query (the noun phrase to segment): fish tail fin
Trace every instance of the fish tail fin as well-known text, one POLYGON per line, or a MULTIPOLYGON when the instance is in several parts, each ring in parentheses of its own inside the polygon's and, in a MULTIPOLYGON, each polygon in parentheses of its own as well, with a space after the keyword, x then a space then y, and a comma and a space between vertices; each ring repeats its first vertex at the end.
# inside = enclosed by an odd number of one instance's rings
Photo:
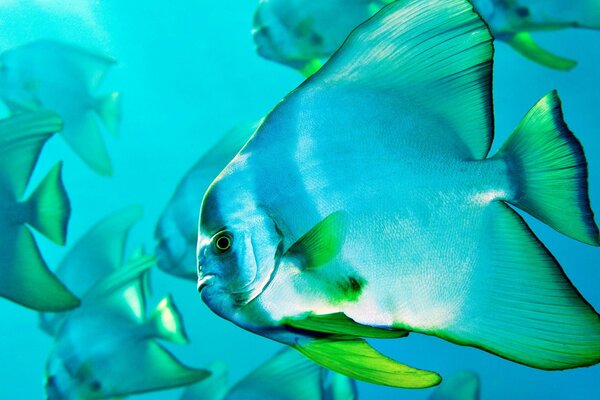
POLYGON ((118 135, 118 128, 121 117, 121 96, 119 92, 113 92, 106 95, 98 97, 97 100, 95 109, 101 119, 109 132, 115 137, 118 135))
POLYGON ((526 58, 532 61, 553 69, 564 71, 570 70, 576 66, 577 62, 573 60, 556 55, 544 49, 536 43, 529 32, 519 32, 509 38, 508 44, 516 51, 526 58))
POLYGON ((516 177, 516 195, 507 201, 534 216, 561 233, 590 245, 600 245, 599 231, 592 212, 588 193, 588 178, 587 163, 582 146, 564 122, 561 104, 556 92, 553 91, 541 99, 526 115, 498 153, 507 163, 511 177, 516 177))
POLYGON ((528 366, 546 370, 560 370, 592 365, 600 362, 600 317, 578 292, 569 280, 558 263, 516 212, 503 201, 495 201, 488 205, 483 215, 482 226, 488 234, 481 242, 477 258, 479 264, 469 286, 469 301, 465 301, 457 319, 438 336, 460 344, 475 346, 505 358, 528 366))
POLYGON ((151 330, 156 337, 178 344, 185 344, 189 342, 189 340, 183 326, 181 315, 175 305, 171 296, 167 295, 161 300, 156 308, 151 314, 147 322, 150 326, 151 330))
POLYGON ((31 215, 28 223, 45 236, 54 242, 60 245, 64 245, 66 241, 67 226, 70 216, 70 203, 61 178, 62 162, 58 162, 50 171, 27 200, 27 202, 31 209, 31 215))

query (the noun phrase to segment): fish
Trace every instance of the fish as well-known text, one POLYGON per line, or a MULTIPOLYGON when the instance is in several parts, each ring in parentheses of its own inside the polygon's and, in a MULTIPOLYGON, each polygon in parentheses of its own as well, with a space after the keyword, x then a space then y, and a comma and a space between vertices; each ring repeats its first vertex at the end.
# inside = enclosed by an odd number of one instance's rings
POLYGON ((112 165, 103 139, 98 121, 98 117, 110 133, 116 136, 120 119, 120 94, 116 91, 100 95, 96 93, 99 89, 109 69, 117 62, 111 57, 69 44, 50 40, 39 40, 3 52, 0 56, 0 97, 11 111, 47 109, 54 111, 60 115, 64 122, 60 135, 80 158, 93 170, 104 176, 112 175, 112 165))
POLYGON ((167 341, 178 344, 185 344, 189 341, 179 312, 171 295, 165 295, 152 312, 146 312, 146 299, 149 293, 149 271, 155 265, 156 257, 137 249, 128 258, 124 258, 125 241, 132 226, 141 216, 139 206, 132 206, 116 212, 105 218, 87 232, 65 257, 57 271, 66 281, 81 282, 73 286, 76 293, 82 293, 80 308, 54 316, 46 313, 40 315, 41 327, 55 339, 46 366, 46 392, 49 400, 119 398, 130 395, 188 385, 206 378, 211 374, 207 370, 188 367, 175 358, 158 340, 167 341))
POLYGON ((356 383, 341 374, 329 374, 327 370, 310 361, 290 348, 282 350, 233 385, 228 384, 227 365, 222 362, 214 362, 207 368, 212 374, 210 378, 195 384, 186 389, 179 400, 260 400, 264 399, 279 400, 354 400, 358 398, 356 383))
POLYGON ((320 68, 325 60, 338 49, 349 33, 358 25, 373 15, 381 8, 394 0, 329 0, 325 3, 300 0, 261 0, 255 12, 252 33, 257 53, 262 57, 288 66, 298 70, 305 76, 310 76, 320 68))
POLYGON ((168 204, 160 217, 155 230, 157 264, 160 269, 172 275, 193 281, 197 281, 197 272, 195 256, 197 240, 198 215, 203 194, 220 172, 233 158, 255 131, 257 123, 239 125, 225 133, 188 171, 179 183, 168 204), (190 210, 199 210, 192 214, 190 210))
POLYGON ((429 397, 429 400, 480 400, 480 381, 478 376, 475 372, 469 371, 461 371, 451 375, 442 382, 429 397))
POLYGON ((435 336, 456 344, 475 347, 517 363, 544 370, 559 370, 594 365, 600 361, 600 317, 567 278, 557 260, 535 235, 518 211, 525 212, 566 236, 594 246, 600 245, 600 236, 589 201, 587 164, 581 143, 567 127, 556 90, 539 99, 494 156, 489 154, 494 134, 492 94, 493 38, 487 26, 467 0, 408 0, 391 4, 355 30, 327 63, 275 106, 249 141, 209 187, 202 201, 198 237, 198 289, 203 302, 216 314, 249 331, 290 346, 329 370, 366 382, 403 388, 423 388, 438 385, 440 375, 400 363, 376 351, 365 338, 402 338, 413 332, 435 336))
MULTIPOLYGON (((320 68, 323 64, 341 45, 351 31, 393 0, 355 0, 349 1, 331 0, 322 4, 303 0, 261 0, 255 12, 253 34, 257 53, 262 57, 299 70, 304 76, 310 76, 320 68)), ((567 71, 576 66, 576 61, 556 55, 546 50, 536 43, 530 32, 559 30, 569 28, 600 29, 600 3, 596 0, 586 0, 568 3, 552 0, 473 0, 472 3, 488 24, 496 39, 507 43, 515 50, 530 60, 553 69, 567 71)))
POLYGON ((45 143, 62 127, 62 121, 58 115, 49 111, 40 111, 15 114, 0 121, 0 239, 2 243, 2 250, 0 254, 0 296, 25 307, 40 311, 57 311, 71 309, 79 305, 79 300, 50 270, 37 245, 31 227, 56 244, 64 245, 66 241, 67 229, 71 211, 69 199, 62 180, 62 161, 53 166, 27 198, 23 199, 39 156, 45 143))

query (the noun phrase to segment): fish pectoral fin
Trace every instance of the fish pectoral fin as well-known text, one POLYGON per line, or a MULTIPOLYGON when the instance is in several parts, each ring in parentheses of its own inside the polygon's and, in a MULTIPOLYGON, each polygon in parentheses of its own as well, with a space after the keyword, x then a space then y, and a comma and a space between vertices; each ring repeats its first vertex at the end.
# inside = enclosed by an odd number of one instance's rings
POLYGON ((340 312, 341 313, 326 314, 322 315, 310 314, 300 319, 292 318, 285 318, 282 323, 294 328, 316 332, 328 333, 336 335, 344 335, 356 337, 379 338, 398 338, 407 336, 410 332, 403 330, 392 330, 367 326, 358 323, 340 312))
POLYGON ((544 49, 536 43, 529 32, 519 32, 511 37, 508 43, 514 50, 530 60, 550 68, 558 70, 566 71, 570 70, 576 66, 576 61, 566 58, 558 56, 544 49))
POLYGON ((340 252, 344 242, 346 231, 346 214, 340 210, 329 215, 317 224, 309 231, 291 246, 283 255, 284 258, 292 258, 299 261, 301 269, 308 270, 319 267, 329 262, 340 252))
POLYGON ((167 350, 153 340, 144 340, 133 345, 128 349, 127 354, 122 354, 123 359, 115 361, 127 378, 119 377, 115 389, 115 394, 125 395, 165 389, 189 385, 207 378, 212 374, 207 370, 187 367, 179 361, 167 350))
POLYGON ((367 343, 364 339, 358 338, 334 337, 328 338, 314 339, 304 344, 296 344, 292 346, 304 355, 324 367, 349 377, 370 383, 401 388, 425 388, 437 385, 441 382, 441 377, 433 372, 416 369, 397 362, 381 354, 367 343))

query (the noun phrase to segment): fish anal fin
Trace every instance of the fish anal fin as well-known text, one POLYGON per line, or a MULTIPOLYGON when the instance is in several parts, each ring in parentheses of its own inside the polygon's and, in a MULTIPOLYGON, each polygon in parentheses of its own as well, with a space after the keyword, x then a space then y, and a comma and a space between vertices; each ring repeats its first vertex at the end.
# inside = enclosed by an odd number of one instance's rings
POLYGON ((287 318, 282 321, 283 324, 295 328, 309 331, 326 333, 338 335, 342 335, 371 338, 398 338, 408 336, 408 331, 402 330, 392 330, 362 325, 356 322, 342 313, 320 315, 314 314, 310 314, 301 318, 287 318))
POLYGON ((401 388, 425 388, 437 385, 442 380, 437 373, 416 369, 397 362, 381 354, 367 343, 364 339, 356 338, 349 339, 332 337, 333 338, 314 339, 304 344, 296 344, 292 346, 304 355, 324 367, 349 377, 370 383, 401 388))

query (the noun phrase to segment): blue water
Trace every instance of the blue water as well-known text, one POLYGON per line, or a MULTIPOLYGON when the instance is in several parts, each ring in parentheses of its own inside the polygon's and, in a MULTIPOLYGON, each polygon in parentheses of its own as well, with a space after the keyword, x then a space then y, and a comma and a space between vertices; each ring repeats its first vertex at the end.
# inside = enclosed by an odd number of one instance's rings
MULTIPOLYGON (((86 167, 57 135, 45 147, 34 175, 31 188, 58 159, 65 160, 64 179, 74 208, 69 228, 69 244, 73 242, 100 218, 129 204, 143 204, 145 219, 131 232, 130 247, 142 243, 152 250, 155 223, 181 176, 226 130, 242 122, 254 121, 265 115, 280 98, 302 81, 297 72, 261 59, 255 54, 250 33, 255 2, 218 2, 173 0, 169 2, 13 0, 0 2, 0 52, 42 37, 66 41, 113 55, 120 62, 109 74, 104 86, 123 92, 123 116, 119 138, 105 137, 114 167, 114 177, 102 178, 86 167)), ((494 85, 496 128, 496 147, 501 144, 527 110, 550 89, 559 89, 567 122, 585 147, 589 163, 592 208, 600 211, 600 32, 571 30, 536 35, 541 44, 580 62, 572 72, 555 72, 522 59, 503 43, 496 46, 494 85)), ((475 349, 457 346, 435 338, 415 334, 406 339, 376 342, 378 349, 402 362, 446 374, 465 369, 477 371, 482 379, 482 399, 598 399, 597 385, 600 380, 600 366, 560 372, 547 372, 521 366, 475 349)), ((234 381, 272 355, 281 345, 243 330, 214 315, 199 299, 194 283, 173 278, 157 270, 153 272, 154 295, 151 304, 170 291, 184 317, 191 344, 187 346, 166 345, 186 364, 200 367, 216 359, 227 361, 234 381)), ((0 399, 43 399, 44 366, 53 342, 37 328, 37 314, 0 298, 0 399)), ((573 283, 592 305, 600 309, 600 250, 575 242, 530 219, 533 229, 559 260, 573 283)), ((360 384, 359 393, 362 399, 425 399, 430 390, 412 391, 360 384)), ((56 246, 38 235, 38 240, 49 265, 56 266, 67 250, 56 246)), ((177 399, 180 389, 139 396, 148 399, 177 399)))

